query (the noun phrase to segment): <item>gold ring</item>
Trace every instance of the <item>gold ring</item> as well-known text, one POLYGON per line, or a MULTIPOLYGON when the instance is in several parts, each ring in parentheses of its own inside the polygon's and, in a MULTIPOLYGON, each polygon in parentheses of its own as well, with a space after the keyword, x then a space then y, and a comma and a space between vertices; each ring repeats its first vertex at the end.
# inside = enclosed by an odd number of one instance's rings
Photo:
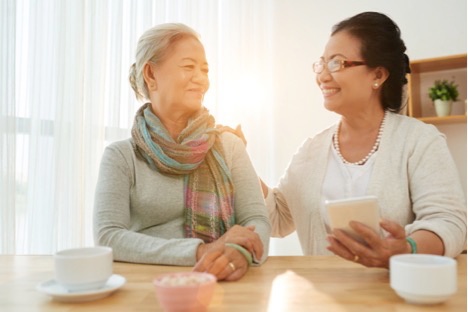
POLYGON ((353 260, 354 262, 358 262, 359 260, 359 256, 357 255, 355 255, 353 260))
POLYGON ((236 269, 235 265, 231 262, 228 263, 229 267, 232 269, 233 273, 236 269))

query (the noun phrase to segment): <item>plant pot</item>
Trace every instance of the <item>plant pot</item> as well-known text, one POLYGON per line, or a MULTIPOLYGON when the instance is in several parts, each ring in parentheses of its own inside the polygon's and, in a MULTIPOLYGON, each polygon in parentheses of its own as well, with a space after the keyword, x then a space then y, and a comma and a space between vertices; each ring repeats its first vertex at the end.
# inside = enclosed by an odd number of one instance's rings
POLYGON ((434 101, 434 105, 437 116, 441 117, 442 116, 448 116, 451 114, 452 106, 452 101, 445 101, 438 99, 434 101))

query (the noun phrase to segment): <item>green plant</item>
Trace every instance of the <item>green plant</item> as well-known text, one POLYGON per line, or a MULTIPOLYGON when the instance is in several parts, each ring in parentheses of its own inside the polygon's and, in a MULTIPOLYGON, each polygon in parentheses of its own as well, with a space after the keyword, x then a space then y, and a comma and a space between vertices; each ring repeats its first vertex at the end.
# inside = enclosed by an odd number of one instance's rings
POLYGON ((430 97, 432 101, 439 99, 445 101, 456 101, 458 97, 459 93, 458 90, 458 86, 457 84, 456 86, 454 81, 441 80, 436 80, 433 86, 429 88, 429 97, 430 97))

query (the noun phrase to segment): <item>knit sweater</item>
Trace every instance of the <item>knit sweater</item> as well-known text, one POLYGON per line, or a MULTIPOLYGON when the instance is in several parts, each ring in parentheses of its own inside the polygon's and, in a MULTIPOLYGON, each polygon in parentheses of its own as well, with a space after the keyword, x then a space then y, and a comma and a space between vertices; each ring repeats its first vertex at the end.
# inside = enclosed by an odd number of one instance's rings
MULTIPOLYGON (((96 244, 113 247, 114 260, 141 263, 191 266, 196 263, 196 253, 198 246, 204 242, 197 238, 185 238, 184 227, 184 187, 183 176, 166 175, 149 168, 146 162, 136 156, 134 143, 132 139, 112 143, 105 149, 101 162, 99 176, 96 188, 94 211, 94 234, 96 244)), ((271 230, 258 178, 251 163, 242 141, 236 136, 225 131, 221 136, 226 163, 231 172, 234 186, 235 223, 243 226, 255 225, 255 230, 259 235, 264 245, 264 254, 261 262, 265 260, 268 254, 269 240, 271 230)))
MULTIPOLYGON (((457 256, 463 249, 466 237, 466 204, 458 173, 446 143, 445 137, 433 126, 405 116, 390 113, 382 135, 366 194, 378 196, 382 218, 393 220, 404 226, 407 235, 418 230, 427 230, 436 233, 443 241, 446 256, 457 256)), ((282 237, 296 230, 302 247, 303 253, 307 255, 320 255, 331 254, 327 249, 326 231, 320 206, 321 200, 322 184, 327 169, 328 156, 331 151, 332 138, 336 124, 313 137, 306 140, 292 159, 278 186, 274 189, 270 189, 266 200, 272 227, 272 236, 282 237)))

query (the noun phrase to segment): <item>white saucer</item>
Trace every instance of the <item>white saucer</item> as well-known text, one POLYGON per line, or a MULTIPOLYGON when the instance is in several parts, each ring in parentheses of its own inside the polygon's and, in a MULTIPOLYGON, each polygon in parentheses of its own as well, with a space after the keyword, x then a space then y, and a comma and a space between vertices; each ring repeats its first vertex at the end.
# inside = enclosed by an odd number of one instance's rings
POLYGON ((117 275, 115 274, 110 277, 105 285, 101 288, 93 290, 79 291, 71 292, 69 291, 59 284, 53 279, 41 283, 35 288, 39 291, 47 294, 51 296, 54 300, 64 302, 79 302, 90 301, 100 299, 105 297, 109 295, 116 290, 125 284, 126 280, 123 276, 117 275))

